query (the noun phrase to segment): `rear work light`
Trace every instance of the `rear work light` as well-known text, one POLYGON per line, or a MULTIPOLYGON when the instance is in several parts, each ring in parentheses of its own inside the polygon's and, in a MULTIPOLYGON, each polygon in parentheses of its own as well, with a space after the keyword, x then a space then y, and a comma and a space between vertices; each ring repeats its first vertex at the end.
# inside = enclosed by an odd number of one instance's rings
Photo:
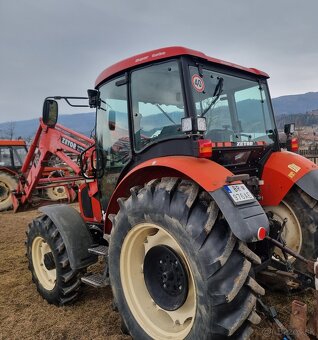
POLYGON ((201 158, 210 158, 212 155, 212 144, 211 140, 198 139, 198 157, 201 158))

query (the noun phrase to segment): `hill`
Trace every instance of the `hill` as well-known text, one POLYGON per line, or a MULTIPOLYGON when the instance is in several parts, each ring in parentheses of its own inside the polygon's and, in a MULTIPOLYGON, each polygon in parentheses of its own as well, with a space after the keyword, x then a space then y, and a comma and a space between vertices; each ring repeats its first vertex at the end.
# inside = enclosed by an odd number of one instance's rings
MULTIPOLYGON (((283 126, 284 123, 297 120, 299 124, 314 124, 318 123, 318 116, 314 114, 314 110, 318 110, 318 92, 311 92, 303 94, 282 96, 272 99, 274 110, 279 127, 283 126), (296 116, 293 114, 299 114, 296 116)), ((10 138, 11 135, 15 138, 21 137, 25 139, 29 139, 33 137, 38 126, 38 119, 32 119, 23 121, 0 123, 0 138, 10 138)), ((89 136, 95 125, 95 114, 92 112, 87 113, 64 115, 60 115, 59 122, 63 125, 88 136, 89 136)), ((252 116, 253 107, 252 102, 240 103, 246 107, 246 113, 252 116)), ((157 117, 152 116, 152 120, 157 117)), ((158 115, 157 119, 162 119, 158 115)), ((173 118, 178 120, 177 116, 173 118)))
MULTIPOLYGON (((14 122, 0 123, 0 138, 10 138, 12 133, 14 139, 15 138, 21 137, 24 139, 31 139, 35 134, 39 124, 39 119, 32 119, 28 120, 14 122)), ((74 130, 83 134, 89 136, 95 125, 95 113, 91 112, 92 113, 85 113, 65 115, 60 115, 58 122, 63 125, 74 130)))
POLYGON ((318 109, 318 92, 309 92, 304 94, 290 95, 283 96, 272 99, 275 114, 278 115, 283 114, 287 114, 306 113, 318 109))

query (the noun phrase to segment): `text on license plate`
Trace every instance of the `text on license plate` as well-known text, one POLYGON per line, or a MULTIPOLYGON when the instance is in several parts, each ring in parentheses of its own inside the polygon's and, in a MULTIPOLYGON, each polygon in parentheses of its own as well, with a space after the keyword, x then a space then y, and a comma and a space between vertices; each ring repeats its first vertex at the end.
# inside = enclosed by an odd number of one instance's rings
POLYGON ((225 189, 232 199, 234 203, 245 203, 245 202, 254 200, 254 197, 248 189, 244 184, 238 184, 234 185, 228 185, 224 187, 225 189))

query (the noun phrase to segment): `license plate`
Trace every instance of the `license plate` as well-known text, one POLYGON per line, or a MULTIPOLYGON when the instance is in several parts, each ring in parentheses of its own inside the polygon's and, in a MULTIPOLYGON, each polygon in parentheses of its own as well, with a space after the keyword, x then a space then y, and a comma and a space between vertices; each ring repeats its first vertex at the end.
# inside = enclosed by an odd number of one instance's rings
POLYGON ((248 189, 244 184, 236 184, 234 185, 230 185, 224 186, 224 188, 234 203, 234 204, 238 205, 248 203, 254 201, 255 199, 254 197, 248 189))

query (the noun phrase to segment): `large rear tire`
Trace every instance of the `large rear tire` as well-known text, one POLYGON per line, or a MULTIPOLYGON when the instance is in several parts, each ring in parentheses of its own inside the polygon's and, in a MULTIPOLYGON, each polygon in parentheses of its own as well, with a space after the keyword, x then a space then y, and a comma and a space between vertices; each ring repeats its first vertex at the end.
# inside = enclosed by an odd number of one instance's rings
POLYGON ((1 171, 0 172, 0 211, 4 211, 9 209, 12 208, 12 204, 11 191, 17 189, 18 183, 15 177, 5 172, 1 171))
POLYGON ((32 274, 32 279, 35 284, 40 295, 51 304, 59 305, 64 305, 72 302, 77 298, 81 284, 79 271, 75 271, 71 269, 67 251, 62 237, 57 228, 47 215, 43 215, 34 220, 29 225, 27 232, 27 238, 26 243, 27 251, 27 255, 29 262, 29 268, 32 274))
MULTIPOLYGON (((306 258, 311 259, 317 259, 318 255, 318 233, 317 229, 318 225, 318 205, 316 200, 311 197, 299 188, 295 186, 286 196, 282 202, 277 206, 269 207, 265 207, 265 211, 272 211, 274 215, 274 218, 282 222, 284 218, 287 218, 287 223, 281 236, 289 247, 306 258)), ((306 264, 297 260, 295 262, 295 268, 305 271, 307 270, 306 264)), ((294 258, 289 257, 292 262, 294 258)), ((277 251, 279 255, 282 252, 277 251)))
POLYGON ((126 200, 119 200, 120 210, 114 219, 109 251, 109 269, 112 288, 116 305, 131 336, 136 339, 222 339, 226 338, 237 339, 248 339, 252 332, 251 324, 256 324, 261 320, 255 311, 256 295, 265 293, 251 276, 251 262, 259 263, 260 259, 243 243, 237 240, 223 218, 216 204, 209 195, 192 182, 173 178, 164 178, 151 181, 142 188, 132 188, 130 197, 126 200))

